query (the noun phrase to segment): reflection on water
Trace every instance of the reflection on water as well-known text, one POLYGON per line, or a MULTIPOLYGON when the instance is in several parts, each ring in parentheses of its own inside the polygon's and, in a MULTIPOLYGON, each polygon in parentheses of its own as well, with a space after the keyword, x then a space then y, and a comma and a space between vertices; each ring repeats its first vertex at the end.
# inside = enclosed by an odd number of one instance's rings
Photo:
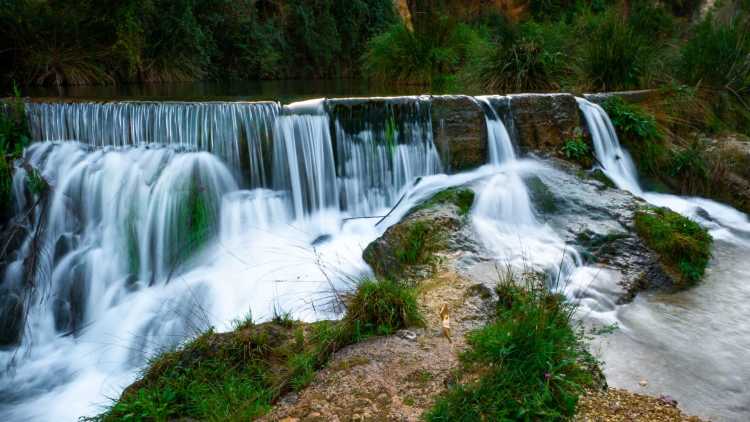
POLYGON ((126 84, 103 86, 34 87, 24 88, 23 95, 33 97, 61 97, 75 99, 104 100, 116 99, 121 100, 129 99, 154 100, 246 100, 251 101, 272 100, 284 103, 313 98, 328 97, 413 95, 426 94, 442 94, 448 92, 447 88, 435 88, 416 86, 374 84, 361 79, 338 79, 334 80, 286 80, 264 81, 227 81, 141 84, 126 84))
POLYGON ((659 293, 641 294, 630 304, 618 308, 617 317, 620 329, 610 335, 600 337, 601 352, 605 361, 605 373, 610 385, 652 395, 668 394, 675 398, 688 413, 723 421, 746 421, 750 410, 750 391, 745 383, 750 379, 750 323, 747 318, 750 313, 750 262, 747 258, 747 246, 717 241, 713 251, 714 257, 703 282, 694 288, 675 294, 659 293), (644 379, 648 384, 640 385, 644 379))

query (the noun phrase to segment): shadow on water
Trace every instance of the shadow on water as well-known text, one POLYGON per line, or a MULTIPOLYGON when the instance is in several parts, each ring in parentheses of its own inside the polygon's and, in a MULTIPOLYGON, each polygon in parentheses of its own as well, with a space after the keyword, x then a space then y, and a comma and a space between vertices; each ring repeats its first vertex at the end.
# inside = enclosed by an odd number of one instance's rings
POLYGON ((415 95, 426 94, 441 94, 448 93, 448 89, 439 89, 421 86, 393 85, 376 84, 360 79, 336 79, 334 80, 284 80, 262 81, 219 81, 175 83, 129 84, 98 86, 26 87, 22 94, 26 96, 43 98, 56 97, 71 99, 106 100, 215 100, 280 101, 284 103, 322 97, 377 96, 415 95))

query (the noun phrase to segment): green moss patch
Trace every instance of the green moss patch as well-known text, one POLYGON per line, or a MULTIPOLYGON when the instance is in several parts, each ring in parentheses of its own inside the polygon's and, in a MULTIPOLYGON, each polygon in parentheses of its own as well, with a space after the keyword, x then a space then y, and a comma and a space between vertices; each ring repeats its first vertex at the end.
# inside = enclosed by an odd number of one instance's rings
POLYGON ((464 216, 468 215, 474 202, 475 194, 473 190, 463 187, 456 187, 443 190, 434 195, 429 199, 411 210, 413 212, 434 207, 441 204, 452 204, 459 208, 459 215, 464 216))
POLYGON ((665 208, 646 208, 636 212, 635 219, 635 227, 637 232, 647 245, 657 253, 664 264, 670 272, 677 275, 676 288, 682 288, 692 286, 702 278, 711 256, 710 248, 712 243, 712 238, 708 232, 695 222, 677 213, 665 208))
POLYGON ((552 193, 545 183, 536 175, 525 180, 531 199, 536 209, 546 214, 553 213, 559 210, 558 209, 557 198, 552 193))
POLYGON ((572 309, 561 296, 551 294, 539 279, 522 288, 511 276, 498 287, 497 314, 495 320, 483 328, 467 334, 469 348, 462 356, 461 379, 470 380, 450 388, 426 415, 427 421, 534 420, 565 420, 574 415, 579 396, 585 387, 593 383, 591 372, 586 363, 592 358, 582 350, 579 334, 570 326, 572 309))

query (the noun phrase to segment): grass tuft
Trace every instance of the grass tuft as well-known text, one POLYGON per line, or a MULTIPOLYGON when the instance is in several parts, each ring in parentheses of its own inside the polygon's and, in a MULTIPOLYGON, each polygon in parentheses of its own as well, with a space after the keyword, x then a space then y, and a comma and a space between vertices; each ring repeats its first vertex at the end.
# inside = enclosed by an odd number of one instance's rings
POLYGON ((645 208, 638 211, 635 216, 635 228, 640 237, 658 254, 667 268, 678 275, 676 287, 681 288, 689 287, 701 280, 711 256, 710 248, 713 240, 709 233, 695 222, 677 213, 666 208, 645 208))
POLYGON ((549 292, 543 282, 532 276, 523 286, 511 275, 499 283, 496 319, 485 327, 468 334, 469 349, 460 356, 463 364, 461 378, 475 380, 459 384, 449 389, 426 415, 427 421, 512 420, 564 420, 574 415, 578 398, 584 387, 592 383, 592 376, 583 361, 591 358, 582 349, 579 334, 571 328, 572 306, 566 303, 563 297, 549 292))
POLYGON ((388 280, 374 280, 366 279, 361 282, 356 290, 350 297, 346 298, 347 313, 344 321, 353 332, 356 339, 373 335, 390 335, 399 329, 411 326, 422 326, 424 321, 417 304, 416 294, 414 289, 406 287, 394 281, 388 280))

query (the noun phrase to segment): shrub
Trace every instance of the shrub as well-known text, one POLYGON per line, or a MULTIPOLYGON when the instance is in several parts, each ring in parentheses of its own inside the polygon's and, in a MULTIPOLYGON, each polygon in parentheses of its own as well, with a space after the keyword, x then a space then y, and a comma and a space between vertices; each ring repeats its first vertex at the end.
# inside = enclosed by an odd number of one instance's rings
POLYGON ((522 39, 509 44, 501 42, 487 47, 483 53, 475 56, 468 68, 468 78, 476 85, 494 92, 509 93, 527 91, 543 91, 552 88, 550 78, 546 71, 544 59, 544 51, 541 45, 532 40, 522 39))
POLYGON ((671 157, 670 175, 680 181, 681 185, 681 191, 684 193, 696 194, 705 192, 708 188, 707 183, 709 180, 709 165, 706 159, 706 146, 701 140, 695 140, 686 147, 674 152, 671 157))
POLYGON ((467 336, 469 348, 461 357, 463 363, 462 374, 475 381, 450 388, 427 414, 427 421, 512 420, 563 420, 574 416, 578 397, 585 387, 593 381, 583 362, 587 359, 581 347, 579 336, 570 326, 572 307, 564 302, 562 297, 549 292, 543 282, 536 280, 528 282, 526 287, 519 285, 511 276, 498 285, 497 317, 495 321, 467 336))
POLYGON ((398 23, 382 34, 375 37, 369 42, 363 58, 363 74, 376 80, 397 82, 406 84, 425 85, 440 84, 450 81, 472 51, 480 46, 481 40, 476 32, 466 24, 458 23, 445 15, 435 20, 434 26, 424 31, 411 31, 402 23, 398 23))
POLYGON ((580 131, 576 133, 576 137, 566 140, 562 147, 562 151, 565 157, 578 163, 585 167, 590 167, 592 163, 590 151, 590 148, 580 131))
POLYGON ((649 55, 646 47, 648 42, 636 33, 633 28, 624 21, 614 9, 600 15, 588 15, 579 30, 587 33, 587 37, 581 53, 581 78, 589 85, 596 90, 609 91, 634 88, 639 86, 641 76, 645 74, 645 69, 649 55))
POLYGON ((666 161, 667 154, 662 135, 657 126, 656 119, 639 106, 627 103, 619 97, 613 96, 605 102, 603 106, 617 131, 620 140, 624 142, 633 156, 640 170, 649 175, 658 175, 662 170, 662 164, 666 161))
POLYGON ((681 76, 684 81, 691 84, 701 84, 720 89, 728 88, 739 94, 750 92, 750 20, 746 18, 736 18, 727 24, 715 22, 710 15, 695 28, 695 35, 689 39, 682 50, 678 68, 681 76))
POLYGON ((640 237, 657 253, 666 267, 678 276, 676 287, 681 288, 689 287, 701 279, 711 256, 710 249, 712 242, 712 238, 708 232, 695 222, 677 213, 666 208, 647 208, 637 211, 635 217, 635 228, 640 237))
POLYGON ((13 161, 21 157, 24 149, 30 142, 30 134, 25 114, 25 109, 18 88, 14 85, 14 98, 6 103, 0 103, 0 227, 4 224, 6 220, 10 218, 13 212, 12 207, 12 183, 13 161))
POLYGON ((377 280, 365 279, 360 282, 356 289, 349 297, 345 298, 346 310, 345 323, 353 334, 355 340, 367 335, 386 335, 391 334, 401 328, 423 325, 423 318, 418 308, 415 291, 396 282, 389 280, 377 280))

